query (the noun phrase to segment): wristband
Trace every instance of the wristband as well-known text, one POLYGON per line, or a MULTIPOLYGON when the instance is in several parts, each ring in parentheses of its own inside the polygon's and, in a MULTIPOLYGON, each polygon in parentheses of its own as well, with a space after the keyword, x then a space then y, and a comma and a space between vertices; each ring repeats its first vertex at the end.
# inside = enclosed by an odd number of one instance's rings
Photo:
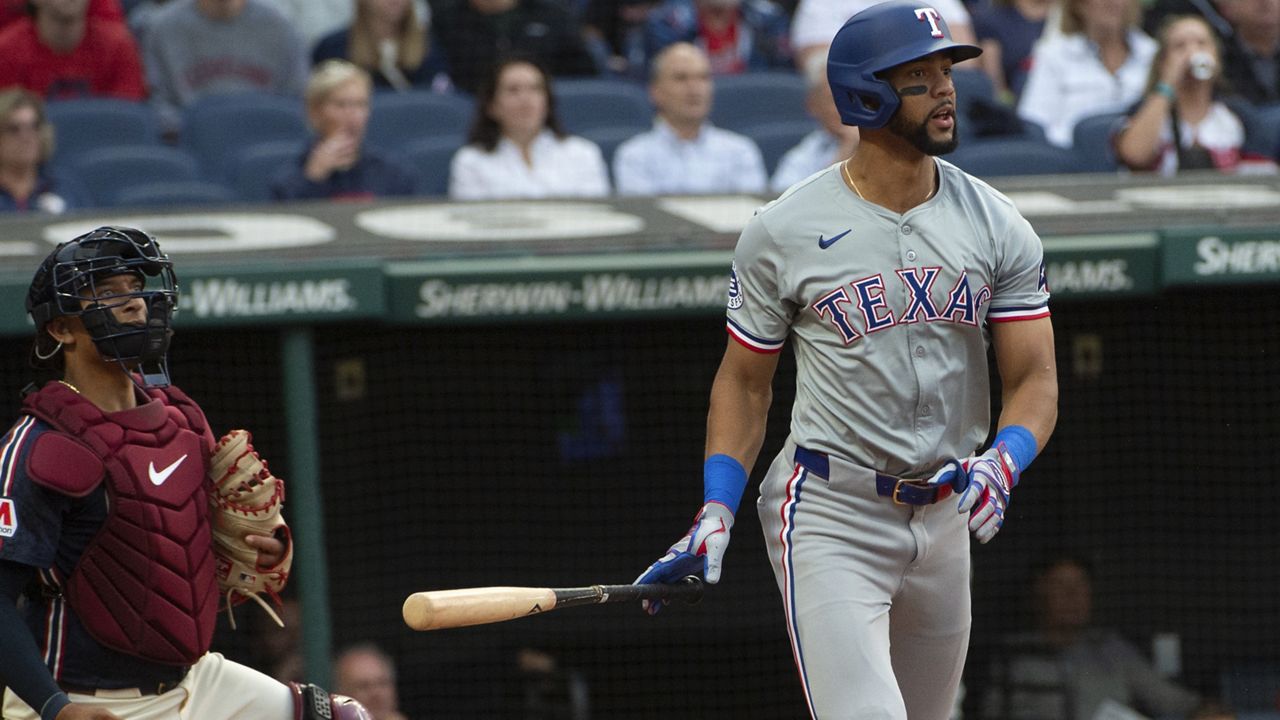
POLYGON ((1170 101, 1174 101, 1176 94, 1174 88, 1166 82, 1157 82, 1153 88, 1154 92, 1164 97, 1170 101))
POLYGON ((61 710, 71 703, 66 693, 62 692, 58 692, 48 698, 40 710, 40 716, 42 720, 54 720, 61 710))
POLYGON ((725 454, 717 454, 707 458, 704 464, 704 504, 710 502, 718 502, 726 506, 735 516, 748 479, 747 472, 737 460, 725 454))
POLYGON ((999 430, 991 445, 996 448, 1003 444, 1004 448, 1012 458, 1016 465, 1014 481, 1016 485, 1018 475, 1028 467, 1038 454, 1037 443, 1033 434, 1026 427, 1019 425, 1009 425, 999 430))

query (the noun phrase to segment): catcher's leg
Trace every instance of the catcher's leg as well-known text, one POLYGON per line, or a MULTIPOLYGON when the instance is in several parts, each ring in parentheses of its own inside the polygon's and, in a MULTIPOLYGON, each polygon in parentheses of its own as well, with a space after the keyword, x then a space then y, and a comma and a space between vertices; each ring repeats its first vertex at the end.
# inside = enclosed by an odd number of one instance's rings
POLYGON ((372 720, 372 716, 359 702, 347 696, 330 693, 316 685, 291 682, 289 686, 292 691, 294 700, 294 720, 372 720))

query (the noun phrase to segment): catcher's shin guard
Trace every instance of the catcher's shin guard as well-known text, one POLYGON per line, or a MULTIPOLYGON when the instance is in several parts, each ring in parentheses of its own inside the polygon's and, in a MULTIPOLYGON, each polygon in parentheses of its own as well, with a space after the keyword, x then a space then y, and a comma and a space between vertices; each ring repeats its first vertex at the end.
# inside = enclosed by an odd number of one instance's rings
POLYGON ((314 684, 301 684, 290 681, 289 686, 293 694, 294 704, 294 720, 373 720, 370 714, 358 701, 343 695, 333 694, 314 684))

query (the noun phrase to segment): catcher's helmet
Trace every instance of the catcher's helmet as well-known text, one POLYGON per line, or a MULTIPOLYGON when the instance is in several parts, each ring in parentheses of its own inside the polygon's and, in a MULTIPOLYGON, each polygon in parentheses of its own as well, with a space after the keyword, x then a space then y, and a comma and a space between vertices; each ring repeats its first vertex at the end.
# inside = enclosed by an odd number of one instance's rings
POLYGON ((47 322, 58 316, 79 316, 102 356, 118 361, 127 370, 140 372, 145 386, 168 386, 167 352, 171 335, 170 323, 177 306, 177 284, 171 262, 150 235, 138 228, 102 227, 57 246, 39 266, 28 290, 26 308, 38 330, 35 352, 37 360, 49 360, 59 347, 47 348, 50 338, 42 331, 47 322), (136 292, 106 296, 98 293, 96 281, 121 274, 134 274, 153 285, 136 292), (146 324, 124 324, 116 319, 112 309, 139 296, 147 304, 146 324))
POLYGON ((937 10, 924 3, 911 0, 891 0, 870 7, 853 15, 835 35, 828 52, 828 81, 843 123, 866 128, 880 128, 887 124, 900 105, 900 100, 894 88, 876 74, 893 67, 940 51, 949 50, 955 62, 974 58, 983 52, 979 47, 953 42, 947 25, 937 10))

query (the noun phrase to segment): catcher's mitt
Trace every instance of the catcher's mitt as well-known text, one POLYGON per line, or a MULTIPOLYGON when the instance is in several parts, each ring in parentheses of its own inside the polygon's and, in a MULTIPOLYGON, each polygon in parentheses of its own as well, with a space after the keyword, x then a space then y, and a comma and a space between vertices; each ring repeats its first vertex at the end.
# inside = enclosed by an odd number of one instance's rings
POLYGON ((287 581, 292 562, 293 550, 287 526, 280 515, 284 497, 284 482, 272 475, 251 444, 251 436, 248 431, 237 429, 229 432, 216 444, 210 462, 209 476, 212 482, 210 497, 212 531, 217 577, 221 591, 225 592, 231 627, 236 628, 232 606, 251 598, 262 606, 277 624, 284 627, 277 613, 260 597, 264 592, 280 605, 279 592, 287 581), (279 564, 266 569, 257 565, 258 550, 244 541, 249 534, 283 537, 286 547, 285 555, 279 564))

